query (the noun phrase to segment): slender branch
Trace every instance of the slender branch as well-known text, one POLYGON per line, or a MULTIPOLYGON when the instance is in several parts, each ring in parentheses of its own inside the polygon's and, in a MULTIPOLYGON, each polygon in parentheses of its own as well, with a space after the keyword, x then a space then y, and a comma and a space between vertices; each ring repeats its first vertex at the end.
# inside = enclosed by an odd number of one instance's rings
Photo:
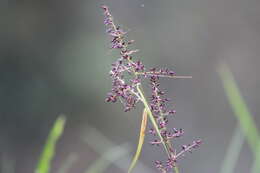
POLYGON ((139 75, 154 76, 155 75, 159 77, 164 77, 178 79, 189 79, 193 77, 191 76, 181 76, 169 75, 161 74, 158 72, 138 72, 135 74, 139 75))
MULTIPOLYGON (((156 131, 156 132, 160 139, 169 158, 173 157, 171 155, 171 151, 168 149, 170 148, 169 143, 165 142, 165 141, 161 134, 155 119, 152 113, 148 103, 141 88, 141 84, 139 85, 137 85, 137 90, 140 95, 141 98, 146 110, 147 110, 147 111, 149 118, 151 121, 156 131)), ((175 165, 174 169, 175 173, 179 173, 179 171, 177 165, 175 165)))
POLYGON ((160 139, 161 140, 164 147, 169 158, 170 156, 170 150, 169 152, 168 148, 164 142, 164 140, 161 134, 155 119, 153 116, 153 115, 147 101, 140 87, 140 86, 141 85, 137 86, 137 90, 139 93, 142 99, 142 101, 146 109, 149 116, 149 118, 151 121, 160 139))

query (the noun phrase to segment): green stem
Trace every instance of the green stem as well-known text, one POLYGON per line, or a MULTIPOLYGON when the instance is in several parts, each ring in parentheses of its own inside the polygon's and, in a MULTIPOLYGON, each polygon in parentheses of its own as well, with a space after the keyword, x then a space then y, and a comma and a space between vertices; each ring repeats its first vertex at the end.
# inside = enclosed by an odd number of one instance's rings
POLYGON ((175 173, 179 173, 179 170, 177 166, 175 164, 174 171, 175 169, 175 173))
MULTIPOLYGON (((158 135, 169 158, 171 157, 171 152, 169 150, 169 145, 168 147, 166 142, 165 144, 165 141, 160 132, 160 129, 159 129, 157 124, 155 118, 154 118, 148 103, 144 95, 140 85, 138 85, 137 88, 138 93, 139 93, 143 103, 147 111, 149 118, 151 121, 156 131, 157 135, 158 135)), ((174 169, 175 173, 179 173, 178 167, 175 165, 174 169)))
POLYGON ((167 147, 162 136, 161 135, 160 131, 157 125, 155 118, 153 116, 147 101, 142 91, 138 85, 137 88, 137 89, 141 97, 143 103, 146 109, 149 116, 149 118, 151 121, 161 141, 168 155, 169 156, 170 156, 170 152, 169 152, 167 147))

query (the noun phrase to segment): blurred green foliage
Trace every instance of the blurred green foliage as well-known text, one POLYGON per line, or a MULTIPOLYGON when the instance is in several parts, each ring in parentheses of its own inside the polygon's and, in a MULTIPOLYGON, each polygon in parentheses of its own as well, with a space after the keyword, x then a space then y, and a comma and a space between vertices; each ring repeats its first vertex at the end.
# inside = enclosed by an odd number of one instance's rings
POLYGON ((43 150, 36 168, 35 173, 49 173, 51 165, 51 162, 55 154, 55 149, 57 142, 62 134, 63 132, 66 120, 65 116, 61 115, 60 115, 55 122, 50 132, 45 145, 44 146, 43 150))
MULTIPOLYGON (((254 155, 255 159, 254 165, 253 165, 252 169, 252 173, 255 173, 260 172, 259 159, 260 161, 259 147, 260 149, 259 143, 260 139, 257 127, 254 121, 253 116, 250 112, 243 98, 242 97, 238 87, 232 74, 227 66, 228 65, 223 64, 222 65, 219 69, 219 72, 224 88, 226 94, 229 102, 233 111, 235 116, 239 122, 241 130, 242 130, 254 155)), ((234 147, 233 145, 235 151, 233 151, 239 153, 241 149, 241 147, 234 147)), ((237 140, 237 143, 241 143, 241 140, 237 140)), ((230 157, 228 154, 226 157, 230 157)))

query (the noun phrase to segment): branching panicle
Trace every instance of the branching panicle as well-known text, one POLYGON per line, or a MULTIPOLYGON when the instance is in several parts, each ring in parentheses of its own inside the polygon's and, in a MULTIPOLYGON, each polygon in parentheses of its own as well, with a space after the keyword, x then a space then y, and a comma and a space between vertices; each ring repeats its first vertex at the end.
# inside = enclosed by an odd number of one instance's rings
POLYGON ((177 112, 173 109, 168 109, 167 103, 169 102, 169 99, 165 97, 165 92, 160 89, 160 83, 159 79, 162 77, 175 78, 190 78, 190 76, 176 76, 172 70, 166 69, 158 69, 154 68, 147 70, 141 61, 134 58, 133 55, 139 51, 138 49, 131 50, 128 46, 134 43, 134 40, 128 40, 126 36, 127 32, 123 31, 120 26, 118 26, 114 23, 113 18, 107 6, 102 6, 105 18, 103 23, 108 27, 106 31, 111 38, 111 49, 117 49, 120 53, 120 57, 112 64, 112 68, 110 72, 110 76, 112 80, 112 88, 110 93, 109 91, 106 101, 109 102, 116 102, 120 100, 124 106, 124 111, 129 111, 136 106, 137 102, 142 102, 151 114, 154 127, 149 130, 149 133, 160 138, 150 142, 153 145, 159 145, 163 144, 166 150, 168 159, 166 162, 156 161, 155 165, 161 173, 166 173, 176 166, 177 160, 187 152, 190 152, 201 144, 200 140, 195 141, 190 145, 183 145, 181 150, 178 153, 172 144, 172 140, 176 138, 181 137, 184 133, 182 129, 175 129, 169 130, 167 129, 168 123, 168 119, 177 112), (149 103, 144 97, 141 89, 140 89, 142 81, 149 78, 151 90, 151 95, 149 103))

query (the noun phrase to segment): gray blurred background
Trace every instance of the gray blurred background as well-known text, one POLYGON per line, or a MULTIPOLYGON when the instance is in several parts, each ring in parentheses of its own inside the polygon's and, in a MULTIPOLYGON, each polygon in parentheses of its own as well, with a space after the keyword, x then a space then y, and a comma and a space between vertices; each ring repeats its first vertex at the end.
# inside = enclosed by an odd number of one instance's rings
MULTIPOLYGON (((66 115, 68 119, 64 134, 58 144, 56 155, 53 161, 52 173, 57 173, 71 153, 75 156, 75 163, 68 169, 70 173, 82 173, 98 158, 113 145, 128 143, 129 156, 133 155, 137 143, 141 116, 141 107, 137 107, 134 111, 124 113, 121 104, 107 104, 104 99, 111 86, 108 73, 111 64, 117 57, 115 53, 110 52, 108 44, 109 40, 104 31, 102 11, 99 7, 104 3, 110 7, 115 20, 129 32, 129 37, 136 40, 135 47, 141 50, 137 55, 148 67, 170 67, 179 75, 192 75, 193 79, 177 80, 162 80, 162 87, 167 89, 168 96, 172 99, 177 111, 175 119, 171 122, 171 126, 185 129, 185 136, 177 141, 177 144, 186 144, 199 137, 204 141, 201 148, 180 161, 180 169, 182 173, 218 173, 231 137, 237 122, 228 103, 220 80, 217 73, 218 66, 222 61, 228 64, 255 119, 258 126, 260 122, 259 114, 260 92, 260 67, 260 0, 105 0, 0 0, 0 6, 0 171, 4 173, 26 173, 33 172, 45 140, 52 125, 57 116, 62 113, 66 115), (95 133, 104 136, 97 139, 95 133), (95 148, 93 144, 97 143, 100 148, 95 148)), ((157 147, 151 147, 146 140, 137 172, 148 173, 156 172, 153 161, 164 157, 163 150, 157 147)), ((248 171, 252 163, 252 154, 247 144, 243 148, 235 173, 244 173, 248 171)), ((112 173, 123 172, 118 166, 112 165, 105 172, 112 173)), ((120 159, 120 165, 126 165, 130 164, 129 159, 120 159)))

